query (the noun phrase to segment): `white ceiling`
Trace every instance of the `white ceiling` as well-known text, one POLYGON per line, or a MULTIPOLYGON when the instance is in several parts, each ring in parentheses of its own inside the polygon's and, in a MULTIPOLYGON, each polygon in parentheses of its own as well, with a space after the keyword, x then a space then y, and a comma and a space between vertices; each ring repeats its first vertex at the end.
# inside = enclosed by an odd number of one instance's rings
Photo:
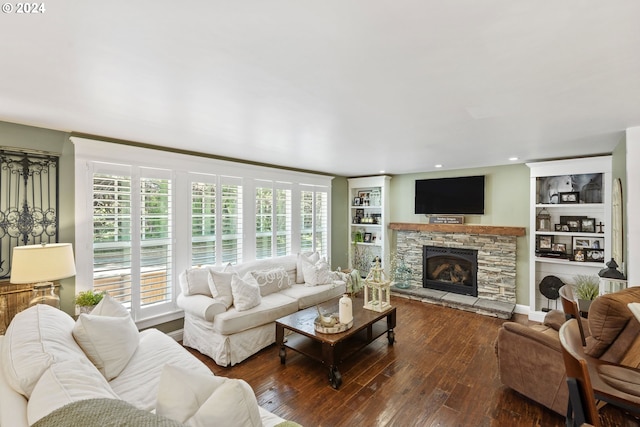
POLYGON ((68 131, 73 131, 347 176, 386 173, 393 174, 432 171, 437 163, 448 169, 507 164, 513 155, 524 161, 610 152, 622 140, 625 128, 640 125, 640 0, 611 0, 514 1, 510 0, 313 0, 101 1, 46 0, 43 14, 0 14, 0 120, 68 131))

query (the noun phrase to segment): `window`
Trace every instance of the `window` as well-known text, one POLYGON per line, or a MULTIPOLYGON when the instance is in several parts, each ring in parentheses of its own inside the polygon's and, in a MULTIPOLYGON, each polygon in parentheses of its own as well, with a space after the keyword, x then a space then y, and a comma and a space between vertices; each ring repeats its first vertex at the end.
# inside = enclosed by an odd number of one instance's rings
POLYGON ((95 163, 92 177, 93 247, 93 288, 99 291, 105 291, 131 309, 135 319, 141 316, 145 310, 152 312, 157 311, 157 306, 173 301, 172 254, 172 180, 166 177, 169 171, 140 168, 131 168, 95 163), (131 286, 138 282, 141 286, 131 286))
POLYGON ((291 253, 292 244, 291 227, 291 190, 286 188, 277 188, 276 185, 269 183, 269 188, 260 182, 260 186, 256 187, 256 259, 268 258, 274 256, 283 256, 291 253))
POLYGON ((329 219, 330 177, 256 166, 72 137, 75 147, 76 177, 76 292, 89 289, 106 290, 129 308, 139 327, 147 327, 181 317, 176 301, 179 291, 179 273, 193 265, 221 265, 296 253, 302 250, 319 250, 325 257, 330 255, 330 223, 329 219))

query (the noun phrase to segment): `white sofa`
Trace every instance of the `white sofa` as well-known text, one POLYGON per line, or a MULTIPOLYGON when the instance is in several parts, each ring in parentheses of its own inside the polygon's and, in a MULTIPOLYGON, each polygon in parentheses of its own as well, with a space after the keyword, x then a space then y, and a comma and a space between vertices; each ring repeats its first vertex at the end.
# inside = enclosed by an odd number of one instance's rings
POLYGON ((326 261, 321 260, 317 253, 304 253, 242 263, 234 266, 190 268, 180 275, 181 294, 178 298, 178 305, 185 311, 183 345, 193 348, 210 357, 220 366, 230 366, 240 362, 275 342, 275 320, 282 317, 342 295, 346 290, 346 282, 351 277, 341 273, 331 272, 326 261), (239 301, 237 293, 226 295, 233 279, 237 283, 239 278, 258 286, 260 295, 256 306, 244 304, 243 297, 239 301))
POLYGON ((259 407, 252 390, 244 381, 214 376, 208 368, 173 339, 154 328, 139 332, 125 308, 107 295, 90 315, 83 314, 75 321, 66 313, 46 305, 37 305, 17 314, 0 340, 0 427, 15 427, 61 425, 54 423, 55 417, 64 414, 64 424, 69 426, 104 425, 104 422, 76 421, 77 412, 63 412, 81 406, 81 414, 109 418, 110 422, 121 416, 137 417, 121 424, 117 422, 108 425, 164 426, 185 425, 193 426, 218 425, 273 426, 286 422, 281 418, 259 407), (90 413, 117 403, 118 407, 110 409, 114 415, 107 416, 90 413), (232 397, 236 400, 232 404, 227 401, 232 397))

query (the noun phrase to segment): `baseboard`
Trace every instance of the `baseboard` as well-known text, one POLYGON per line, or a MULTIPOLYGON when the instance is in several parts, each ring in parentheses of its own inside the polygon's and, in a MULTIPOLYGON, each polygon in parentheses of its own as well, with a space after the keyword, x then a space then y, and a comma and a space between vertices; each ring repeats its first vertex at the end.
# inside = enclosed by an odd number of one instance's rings
POLYGON ((179 329, 179 330, 172 331, 166 334, 178 342, 183 340, 183 329, 179 329))
POLYGON ((528 305, 516 304, 515 308, 514 313, 519 314, 528 315, 530 310, 528 305))

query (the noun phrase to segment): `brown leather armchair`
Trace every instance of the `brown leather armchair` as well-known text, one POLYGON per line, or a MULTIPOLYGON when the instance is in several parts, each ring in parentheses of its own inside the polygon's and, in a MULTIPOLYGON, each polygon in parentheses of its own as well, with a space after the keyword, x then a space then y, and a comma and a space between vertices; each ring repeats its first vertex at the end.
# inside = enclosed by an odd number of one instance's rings
MULTIPOLYGON (((564 313, 554 310, 547 314, 543 325, 528 326, 513 322, 505 322, 500 328, 496 342, 496 350, 500 379, 502 383, 529 398, 564 416, 567 410, 568 396, 565 370, 558 333, 559 328, 565 320, 564 313)), ((588 320, 581 319, 586 338, 585 354, 609 362, 632 367, 640 367, 640 325, 626 305, 630 302, 640 302, 640 287, 632 287, 622 291, 597 297, 591 305, 588 320)))

